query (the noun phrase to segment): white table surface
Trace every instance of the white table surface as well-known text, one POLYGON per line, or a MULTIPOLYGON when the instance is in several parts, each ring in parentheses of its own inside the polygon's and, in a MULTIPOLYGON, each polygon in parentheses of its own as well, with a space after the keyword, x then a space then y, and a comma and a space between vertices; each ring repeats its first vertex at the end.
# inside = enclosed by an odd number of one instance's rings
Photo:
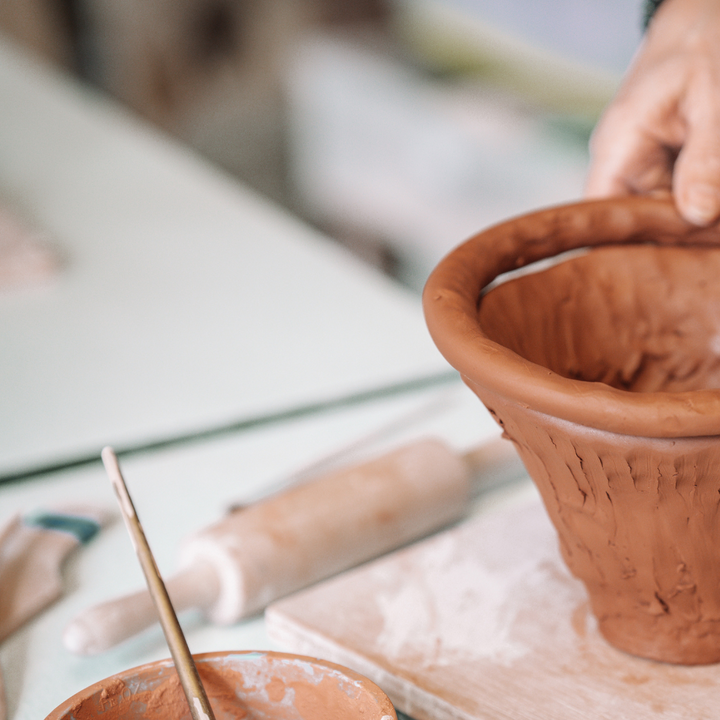
MULTIPOLYGON (((0 42, 0 201, 54 241, 65 260, 64 269, 48 284, 0 294, 0 478, 47 464, 68 462, 111 444, 120 449, 207 430, 445 373, 448 367, 434 348, 424 327, 419 300, 355 260, 334 244, 108 102, 30 60, 5 41, 0 42)), ((404 393, 284 420, 125 456, 123 469, 162 573, 171 573, 180 539, 220 518, 229 502, 249 496, 319 457, 410 413, 415 420, 403 433, 385 433, 375 452, 425 433, 446 437, 459 450, 499 431, 470 392, 456 381, 450 385, 404 393), (448 393, 456 403, 427 416, 428 402, 448 393)), ((169 654, 158 627, 97 658, 74 657, 61 646, 61 630, 81 610, 144 585, 123 524, 117 520, 71 557, 64 569, 65 596, 4 641, 0 649, 10 720, 39 720, 63 700, 89 684, 118 671, 169 654)), ((115 499, 99 462, 15 482, 0 482, 0 521, 62 502, 95 502, 114 511, 115 499)), ((226 628, 210 627, 195 613, 182 616, 192 651, 270 647, 261 617, 226 628)))
POLYGON ((0 44, 0 202, 50 238, 65 259, 62 271, 49 284, 0 295, 0 478, 97 452, 104 444, 132 447, 441 373, 448 369, 426 333, 418 298, 356 261, 338 246, 106 100, 32 61, 4 40, 0 44))
MULTIPOLYGON (((459 383, 449 388, 428 390, 237 434, 205 442, 132 456, 123 461, 123 470, 138 513, 162 573, 169 576, 176 568, 175 555, 181 539, 219 519, 230 502, 243 499, 303 466, 401 418, 407 423, 403 430, 385 433, 380 441, 356 450, 346 461, 368 457, 413 439, 427 435, 443 438, 459 451, 498 434, 497 426, 470 391, 459 383)), ((78 549, 64 566, 65 596, 0 645, 0 663, 4 672, 10 720, 40 720, 63 700, 90 684, 119 671, 169 654, 158 626, 97 657, 83 657, 71 655, 61 643, 62 630, 73 617, 89 606, 145 586, 124 525, 119 517, 110 484, 99 463, 37 479, 0 485, 0 523, 16 512, 29 512, 50 506, 55 502, 90 501, 115 512, 117 519, 88 544, 78 549)), ((194 611, 180 616, 192 652, 244 649, 278 649, 268 639, 260 616, 229 627, 210 626, 194 611)))

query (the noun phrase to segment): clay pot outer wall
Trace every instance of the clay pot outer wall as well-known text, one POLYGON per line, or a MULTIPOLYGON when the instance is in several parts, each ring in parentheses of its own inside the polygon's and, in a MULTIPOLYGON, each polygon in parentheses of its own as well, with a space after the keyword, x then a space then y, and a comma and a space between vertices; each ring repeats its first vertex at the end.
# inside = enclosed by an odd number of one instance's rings
POLYGON ((673 439, 640 437, 610 433, 544 415, 512 403, 469 383, 512 439, 540 494, 557 533, 563 558, 571 572, 585 584, 600 631, 611 644, 633 655, 685 665, 720 662, 720 517, 717 470, 720 466, 720 442, 714 437, 673 439))
POLYGON ((563 206, 513 220, 474 237, 443 260, 428 281, 423 298, 428 327, 440 350, 491 412, 516 446, 558 532, 562 554, 570 570, 585 583, 601 632, 612 644, 632 654, 663 661, 690 664, 720 662, 720 418, 720 391, 709 389, 680 392, 631 392, 600 383, 570 379, 532 362, 489 338, 479 323, 478 309, 483 288, 503 272, 575 248, 595 245, 654 242, 658 244, 719 245, 718 229, 698 229, 684 223, 667 201, 631 198, 563 206))

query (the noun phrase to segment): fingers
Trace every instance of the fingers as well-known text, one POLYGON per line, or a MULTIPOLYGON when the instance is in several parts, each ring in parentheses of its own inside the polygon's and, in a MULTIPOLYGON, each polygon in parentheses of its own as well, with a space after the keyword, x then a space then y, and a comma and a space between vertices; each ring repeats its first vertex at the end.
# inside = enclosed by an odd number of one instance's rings
POLYGON ((589 197, 651 193, 661 190, 669 190, 671 186, 674 151, 657 139, 635 121, 626 122, 623 118, 609 117, 607 121, 603 120, 594 133, 591 142, 591 152, 592 162, 586 183, 585 194, 589 197))
POLYGON ((684 89, 684 75, 675 68, 653 67, 649 70, 636 66, 635 71, 629 74, 617 96, 606 110, 592 135, 590 146, 592 160, 586 184, 586 195, 593 197, 634 194, 647 194, 671 188, 676 149, 682 144, 684 128, 677 115, 678 103, 684 89))
POLYGON ((654 194, 672 191, 675 202, 682 216, 694 224, 704 226, 720 218, 720 78, 716 79, 714 73, 697 71, 688 79, 668 72, 665 83, 635 84, 609 107, 593 134, 591 145, 592 162, 586 185, 586 196, 591 197, 636 194, 654 194))
POLYGON ((706 225, 718 219, 720 215, 720 100, 714 92, 689 99, 692 109, 688 125, 687 136, 674 168, 673 192, 678 209, 687 220, 698 225, 706 225))

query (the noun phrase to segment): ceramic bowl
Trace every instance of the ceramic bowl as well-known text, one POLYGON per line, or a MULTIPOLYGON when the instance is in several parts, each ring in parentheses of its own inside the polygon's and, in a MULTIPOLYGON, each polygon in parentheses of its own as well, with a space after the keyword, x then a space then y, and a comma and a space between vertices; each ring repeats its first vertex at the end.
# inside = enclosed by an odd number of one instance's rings
MULTIPOLYGON (((374 683, 349 669, 317 659, 281 652, 209 652, 193 656, 217 720, 332 720, 342 718, 346 720, 396 720, 396 715, 388 698, 374 683)), ((47 716, 47 720, 190 720, 191 716, 172 659, 166 659, 124 671, 92 685, 68 699, 47 716)))

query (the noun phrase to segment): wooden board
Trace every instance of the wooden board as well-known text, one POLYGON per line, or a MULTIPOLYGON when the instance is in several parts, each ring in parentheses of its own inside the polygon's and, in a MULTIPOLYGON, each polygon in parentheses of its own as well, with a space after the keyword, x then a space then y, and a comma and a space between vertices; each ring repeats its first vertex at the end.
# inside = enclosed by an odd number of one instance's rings
POLYGON ((419 720, 490 719, 497 720, 605 718, 617 720, 712 718, 720 713, 720 666, 681 667, 634 658, 610 647, 598 633, 582 584, 569 575, 558 552, 554 531, 539 501, 534 500, 477 516, 446 532, 274 604, 266 613, 268 635, 279 645, 293 651, 324 657, 358 670, 380 684, 400 710, 419 720))

